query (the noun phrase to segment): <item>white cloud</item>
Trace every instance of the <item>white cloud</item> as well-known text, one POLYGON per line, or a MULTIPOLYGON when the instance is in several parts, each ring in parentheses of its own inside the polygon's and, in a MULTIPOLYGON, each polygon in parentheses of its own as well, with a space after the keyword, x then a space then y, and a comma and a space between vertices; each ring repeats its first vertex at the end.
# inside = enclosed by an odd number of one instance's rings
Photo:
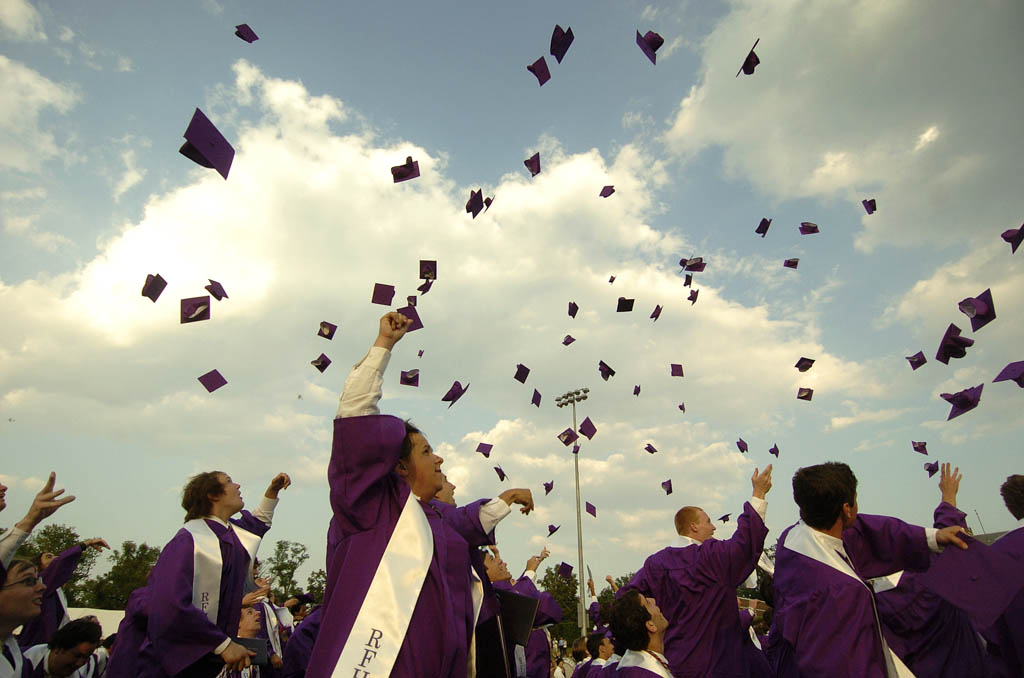
POLYGON ((1 0, 0 5, 0 26, 7 35, 15 39, 30 41, 46 41, 46 35, 43 29, 42 19, 39 13, 28 0, 1 0))
POLYGON ((127 192, 141 182, 146 175, 146 169, 139 166, 136 154, 136 148, 148 148, 151 144, 146 140, 137 138, 131 135, 126 135, 115 142, 124 148, 120 154, 120 161, 123 167, 113 185, 113 198, 116 202, 127 192))
POLYGON ((5 94, 0 101, 0 167, 26 172, 37 172, 46 160, 65 154, 51 130, 45 129, 40 120, 41 113, 50 110, 65 114, 76 104, 78 97, 71 88, 54 82, 24 65, 0 54, 0 88, 5 94))
POLYGON ((847 401, 842 404, 853 412, 849 415, 832 417, 827 430, 839 430, 857 424, 868 422, 881 422, 893 420, 905 414, 907 410, 894 408, 878 410, 862 410, 855 401, 847 401))
POLYGON ((62 235, 39 229, 38 223, 47 210, 47 189, 37 186, 19 190, 0 192, 0 216, 5 232, 25 238, 35 246, 49 252, 56 252, 59 248, 71 245, 71 241, 62 235))

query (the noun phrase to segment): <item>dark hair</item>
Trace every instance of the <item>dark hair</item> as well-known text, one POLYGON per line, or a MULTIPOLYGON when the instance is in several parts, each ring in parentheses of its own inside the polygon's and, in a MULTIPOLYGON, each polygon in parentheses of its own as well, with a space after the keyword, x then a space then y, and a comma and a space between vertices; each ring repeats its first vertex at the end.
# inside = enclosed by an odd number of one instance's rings
POLYGON ((69 650, 80 644, 85 642, 98 646, 102 638, 102 633, 100 625, 94 621, 86 619, 76 619, 63 626, 53 633, 48 643, 49 649, 69 650))
POLYGON ((109 651, 114 645, 116 641, 117 633, 115 632, 106 637, 102 642, 102 646, 109 651))
POLYGON ((651 614, 644 606, 640 592, 635 589, 629 589, 615 600, 612 608, 610 626, 613 634, 619 644, 627 649, 635 651, 641 651, 647 648, 649 643, 649 634, 646 627, 646 622, 652 619, 651 614))
POLYGON ((185 522, 210 515, 212 508, 211 496, 220 496, 224 491, 223 485, 219 476, 224 473, 220 471, 209 471, 192 476, 183 489, 181 506, 186 510, 185 522))
POLYGON ((792 480, 793 493, 794 499, 800 508, 800 517, 808 526, 818 529, 830 529, 841 514, 844 504, 854 504, 856 500, 857 479, 848 465, 840 462, 826 462, 826 463, 798 469, 792 480))
POLYGON ((599 655, 599 649, 602 644, 604 633, 599 631, 599 632, 592 633, 587 637, 586 644, 587 650, 592 658, 596 659, 599 655))
POLYGON ((1000 492, 1006 506, 1015 519, 1019 520, 1024 517, 1024 475, 1015 474, 1008 477, 1001 487, 1000 492))
POLYGON ((399 461, 406 461, 409 459, 412 449, 412 442, 411 438, 412 434, 418 434, 422 435, 422 432, 408 419, 403 421, 405 428, 405 436, 402 442, 401 451, 399 461))
POLYGON ((38 575, 38 568, 32 561, 21 558, 13 558, 7 567, 6 578, 1 584, 6 584, 9 579, 17 572, 21 572, 28 569, 36 570, 38 575))
POLYGON ((581 662, 586 658, 587 654, 586 644, 588 640, 584 637, 580 637, 575 640, 572 645, 571 652, 572 657, 575 662, 581 662))
POLYGON ((684 535, 686 530, 692 522, 697 522, 700 518, 699 507, 687 506, 682 508, 675 514, 674 523, 677 534, 684 535))

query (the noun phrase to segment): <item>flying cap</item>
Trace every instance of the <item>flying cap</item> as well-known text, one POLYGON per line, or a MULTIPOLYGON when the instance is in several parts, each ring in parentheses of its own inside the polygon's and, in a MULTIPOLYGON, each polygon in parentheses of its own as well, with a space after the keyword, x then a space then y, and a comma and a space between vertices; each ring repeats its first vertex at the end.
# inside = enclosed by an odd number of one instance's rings
POLYGON ((765 237, 770 227, 772 220, 767 218, 762 218, 759 223, 759 224, 755 229, 755 233, 761 235, 762 239, 765 237))
POLYGON ((656 51, 664 44, 664 39, 658 34, 652 31, 649 31, 641 37, 640 31, 636 31, 636 43, 648 58, 652 64, 656 64, 656 51))
POLYGON ((699 291, 698 289, 691 289, 691 290, 688 296, 688 301, 690 301, 693 306, 698 299, 699 291))
POLYGON ((1011 252, 1015 253, 1024 239, 1024 223, 1020 228, 1014 229, 1008 229, 1001 234, 1002 239, 1011 245, 1011 252))
POLYGON ((684 266, 684 271, 697 272, 703 272, 707 266, 702 257, 693 257, 695 258, 690 258, 684 266))
POLYGON ((605 198, 609 197, 616 192, 613 185, 607 185, 602 188, 599 194, 600 197, 605 198))
POLYGON ((759 38, 758 38, 748 53, 743 62, 735 77, 737 77, 741 72, 744 74, 749 75, 753 74, 757 65, 761 62, 753 50, 759 42, 759 38))
POLYGON ((488 211, 490 207, 494 200, 494 196, 492 196, 484 198, 484 208, 485 206, 484 212, 488 211))
POLYGON ((568 563, 562 562, 557 569, 558 574, 565 579, 568 580, 571 578, 573 571, 573 566, 569 565, 568 563))
POLYGON ((540 157, 540 153, 538 152, 532 156, 525 160, 524 164, 531 174, 531 177, 535 176, 541 172, 540 157))
POLYGON ((550 494, 550 493, 553 489, 554 485, 554 481, 552 480, 553 481, 544 482, 543 484, 545 491, 545 495, 550 494))
POLYGON ((683 286, 686 287, 690 287, 692 283, 693 276, 689 273, 686 273, 685 276, 683 286))
POLYGON ((652 445, 654 444, 647 443, 644 448, 648 453, 653 454, 657 453, 657 449, 652 445))
POLYGON ((198 376, 198 381, 205 387, 208 392, 212 392, 227 384, 226 379, 220 374, 218 370, 215 369, 199 377, 198 376))
POLYGON ((576 303, 571 301, 568 305, 568 315, 574 319, 578 313, 579 307, 576 303))
POLYGON ((534 74, 538 81, 539 86, 543 86, 551 77, 545 58, 542 56, 537 60, 528 66, 527 65, 527 70, 533 74, 534 74))
POLYGON ((773 443, 773 445, 769 450, 769 454, 776 456, 778 459, 780 452, 780 451, 777 445, 773 443))
POLYGON ((791 258, 784 260, 783 265, 785 267, 793 269, 797 269, 799 264, 799 258, 791 258))
POLYGON ((417 291, 424 295, 430 290, 434 281, 429 279, 424 281, 421 285, 417 287, 417 291))
POLYGON ((419 265, 419 278, 425 280, 436 280, 437 276, 437 260, 420 260, 419 265))
POLYGON ((248 25, 243 23, 234 27, 236 28, 235 35, 246 42, 250 44, 259 39, 256 33, 248 25))
POLYGON ((483 210, 482 188, 475 191, 471 190, 471 194, 469 199, 466 204, 466 212, 472 214, 472 218, 474 218, 483 210))
POLYGON ((564 444, 562 445, 568 446, 578 439, 579 437, 576 433, 572 428, 566 428, 562 433, 558 434, 557 438, 564 444))
POLYGON ((740 437, 736 443, 738 450, 742 453, 748 453, 748 444, 740 437))
POLYGON ((419 316, 415 306, 410 305, 397 310, 397 312, 404 316, 412 321, 407 330, 407 333, 422 329, 424 326, 419 316))
POLYGON ((907 356, 906 359, 909 363, 912 369, 912 370, 916 370, 920 367, 927 362, 922 351, 919 352, 911 356, 907 356))
POLYGON ((619 297, 618 299, 616 311, 619 312, 632 312, 635 300, 636 299, 628 299, 624 297, 619 297))
POLYGON ((641 390, 641 386, 639 385, 635 385, 634 387, 633 394, 634 396, 638 396, 640 394, 641 390))
POLYGON ((800 387, 798 390, 797 399, 808 401, 811 401, 813 396, 813 389, 800 387))
POLYGON ((407 305, 410 306, 416 306, 417 300, 417 296, 413 295, 409 295, 411 296, 407 296, 407 305))
POLYGON ((450 388, 442 398, 442 402, 449 402, 449 409, 467 392, 470 385, 468 382, 464 388, 459 381, 455 380, 450 388))
POLYGON ((417 354, 419 358, 423 358, 422 357, 424 353, 424 350, 420 349, 417 354))
POLYGON ((403 385, 415 387, 419 386, 419 369, 413 369, 408 371, 402 371, 400 375, 400 385, 403 385))
POLYGON ((484 442, 480 442, 476 448, 476 452, 481 453, 485 458, 489 458, 490 453, 493 447, 493 445, 484 442))
POLYGON ((557 24, 553 31, 550 42, 550 53, 560 64, 573 41, 574 37, 571 26, 564 30, 557 24))
POLYGON ((876 205, 876 200, 873 198, 871 199, 862 200, 862 204, 864 208, 868 215, 872 214, 877 210, 876 205))
POLYGON ((971 320, 972 331, 976 331, 983 327, 996 318, 996 315, 992 299, 991 289, 987 289, 975 298, 969 297, 959 302, 958 307, 971 320))
POLYGON ((596 427, 588 416, 580 424, 578 431, 589 440, 592 440, 597 431, 596 427))
POLYGON ((801 222, 799 228, 799 232, 803 235, 815 234, 819 233, 819 228, 817 224, 810 222, 801 222))
POLYGON ((965 389, 953 394, 943 393, 939 396, 950 403, 952 407, 947 419, 950 420, 977 407, 980 401, 980 396, 983 388, 983 384, 979 384, 978 386, 965 389))
POLYGON ((193 116, 184 134, 186 141, 179 150, 180 153, 201 166, 214 169, 226 180, 236 151, 199 108, 196 108, 193 116))
POLYGON ((677 406, 679 410, 685 413, 685 403, 682 402, 677 406))
POLYGON ((319 357, 310 362, 311 364, 322 373, 328 368, 332 361, 324 354, 322 352, 319 357))
POLYGON ((816 360, 804 357, 801 357, 794 366, 801 372, 805 372, 809 370, 813 365, 816 360))
POLYGON ((565 347, 569 345, 575 341, 575 338, 568 334, 563 338, 562 343, 565 347))
POLYGON ((539 408, 542 400, 542 396, 538 390, 534 389, 533 394, 531 400, 531 404, 532 404, 539 408))
POLYGON ((229 297, 220 282, 209 279, 210 284, 204 287, 215 299, 219 301, 229 297))
POLYGON ((662 489, 665 491, 666 495, 671 495, 673 490, 672 489, 672 483, 671 478, 662 482, 661 485, 662 489))
POLYGON ((610 377, 615 375, 615 370, 613 369, 603 361, 599 361, 599 365, 598 368, 602 378, 605 382, 610 377))
POLYGON ((670 373, 672 377, 684 377, 684 372, 682 364, 670 364, 670 373))
POLYGON ((926 462, 923 467, 929 474, 929 478, 933 476, 938 472, 939 468, 939 461, 928 463, 926 462))
POLYGON ((585 504, 585 508, 586 512, 594 517, 598 516, 597 515, 597 510, 595 506, 591 503, 588 500, 585 504))
POLYGON ((660 316, 662 309, 662 305, 656 305, 655 309, 654 309, 650 315, 650 319, 652 319, 656 322, 660 316))
POLYGON ((167 283, 160 274, 148 274, 142 290, 141 295, 148 298, 155 303, 167 285, 167 283))
POLYGON ((528 367, 522 364, 517 364, 514 379, 521 383, 525 383, 528 377, 530 370, 528 367))
MULTIPOLYGON (((560 525, 557 526, 553 524, 549 524, 548 527, 548 536, 549 538, 556 532, 560 529, 560 525)), ((547 486, 547 484, 544 485, 547 486)))
POLYGON ((961 332, 960 328, 951 323, 945 332, 940 342, 935 358, 938 361, 948 365, 950 358, 958 359, 963 358, 966 354, 966 349, 974 344, 974 340, 969 338, 960 336, 961 332))
POLYGON ((913 450, 921 454, 928 455, 927 447, 927 443, 923 441, 911 441, 913 450))
POLYGON ((199 297, 180 299, 180 323, 183 324, 207 320, 211 318, 210 311, 210 298, 208 295, 199 297))
POLYGON ((389 306, 391 305, 395 292, 395 287, 392 285, 388 285, 379 283, 375 283, 372 294, 371 301, 374 304, 389 306))
POLYGON ((319 326, 318 335, 332 341, 338 326, 327 321, 322 321, 319 326))
POLYGON ((391 167, 390 171, 393 177, 393 183, 398 183, 419 177, 420 173, 418 161, 413 161, 412 156, 407 156, 405 163, 401 165, 391 167))
POLYGON ((613 284, 615 280, 616 276, 615 275, 611 275, 608 280, 609 284, 613 284))
POLYGON ((1006 381, 1014 381, 1019 387, 1024 388, 1024 361, 1019 361, 1010 363, 1002 369, 993 382, 1006 381))
POLYGON ((507 475, 500 466, 495 466, 494 469, 499 477, 500 481, 506 481, 507 475))
POLYGON ((724 523, 730 522, 729 521, 731 514, 732 513, 728 513, 721 516, 717 519, 724 523))

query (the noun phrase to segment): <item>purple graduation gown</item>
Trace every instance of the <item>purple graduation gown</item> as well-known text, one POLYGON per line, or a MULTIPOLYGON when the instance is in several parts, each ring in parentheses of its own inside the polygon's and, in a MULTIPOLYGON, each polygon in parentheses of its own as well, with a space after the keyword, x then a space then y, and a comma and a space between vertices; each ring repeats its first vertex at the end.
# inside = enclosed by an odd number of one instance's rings
MULTIPOLYGON (((991 627, 981 632, 989 644, 988 649, 992 656, 993 669, 1009 676, 1024 676, 1024 590, 1016 596, 996 623, 991 627)), ((1021 563, 1021 571, 1024 571, 1024 528, 1016 528, 995 541, 990 548, 1008 555, 1021 563)))
POLYGON ((527 665, 526 670, 527 678, 548 678, 550 673, 550 647, 547 635, 540 626, 562 622, 562 612, 560 606, 551 594, 537 589, 535 582, 522 575, 513 586, 506 581, 493 583, 495 588, 509 591, 538 600, 539 604, 534 620, 534 628, 531 632, 525 652, 527 665))
POLYGON ((319 607, 305 617, 295 629, 283 649, 283 666, 281 672, 282 678, 304 678, 313 646, 318 635, 322 616, 323 608, 319 607))
MULTIPOLYGON (((776 604, 772 628, 764 648, 780 678, 816 678, 823 675, 832 678, 886 678, 887 672, 870 592, 865 584, 823 563, 786 548, 785 541, 793 525, 780 536, 776 553, 774 583, 776 604)), ((843 531, 843 545, 855 571, 864 579, 887 575, 900 570, 922 571, 929 566, 930 554, 924 529, 890 517, 861 514, 852 526, 843 531)))
POLYGON ((58 590, 70 580, 83 553, 83 546, 79 544, 65 550, 55 557, 40 575, 46 586, 42 599, 40 615, 27 622, 18 638, 19 646, 24 649, 37 645, 47 643, 54 632, 60 628, 65 612, 59 597, 58 590))
MULTIPOLYGON (((409 485, 392 471, 399 459, 405 432, 403 420, 387 415, 335 418, 332 453, 328 474, 333 515, 328 541, 330 554, 321 626, 306 673, 313 678, 330 678, 410 491, 409 485)), ((445 573, 448 566, 445 524, 439 511, 420 501, 433 535, 434 552, 392 673, 401 677, 446 678, 456 675, 456 661, 465 651, 455 646, 455 641, 463 635, 459 630, 445 573)))
POLYGON ((665 655, 675 678, 698 677, 757 677, 769 675, 769 666, 765 657, 745 651, 744 644, 750 642, 740 624, 736 590, 753 571, 762 552, 768 528, 748 501, 738 519, 735 534, 727 540, 709 539, 700 544, 666 548, 650 556, 628 585, 655 599, 669 623, 665 638, 665 655))
MULTIPOLYGON (((876 593, 876 603, 887 642, 891 648, 917 676, 941 678, 982 678, 987 675, 985 665, 985 649, 967 614, 958 608, 918 583, 919 573, 905 572, 896 588, 876 593)), ((965 514, 944 501, 935 510, 933 527, 940 528, 955 525, 966 527, 965 514)), ((937 558, 939 554, 931 554, 931 560, 937 558)))
POLYGON ((571 678, 585 678, 589 672, 593 659, 588 658, 588 659, 581 663, 576 666, 572 674, 571 678))
POLYGON ((117 629, 117 638, 108 662, 105 678, 136 678, 141 672, 139 665, 139 651, 146 639, 148 597, 149 591, 148 587, 140 587, 130 594, 125 610, 125 615, 117 629))

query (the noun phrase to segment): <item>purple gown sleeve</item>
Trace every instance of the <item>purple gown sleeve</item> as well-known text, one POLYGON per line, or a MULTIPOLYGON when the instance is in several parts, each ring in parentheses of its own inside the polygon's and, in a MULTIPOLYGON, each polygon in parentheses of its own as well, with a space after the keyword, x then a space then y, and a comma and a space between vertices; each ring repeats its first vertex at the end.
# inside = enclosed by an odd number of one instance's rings
POLYGON ((43 572, 42 577, 46 585, 45 596, 55 595, 57 589, 67 583, 73 575, 84 549, 82 545, 78 544, 62 552, 54 558, 43 572))
POLYGON ((726 540, 708 540, 701 546, 700 557, 707 573, 719 573, 716 578, 732 588, 739 587, 753 571, 764 549, 764 543, 768 530, 760 516, 748 501, 737 520, 737 528, 733 536, 726 540))
POLYGON ((469 504, 455 507, 438 502, 430 502, 441 510, 445 523, 465 540, 470 547, 486 546, 495 543, 494 531, 485 532, 479 518, 480 508, 491 500, 486 498, 477 500, 469 504))
POLYGON ((249 511, 243 510, 238 518, 232 518, 229 522, 247 531, 262 537, 268 532, 271 526, 254 517, 249 511))
POLYGON ((397 477, 392 472, 399 459, 406 428, 401 420, 387 414, 334 419, 335 441, 328 470, 330 497, 336 528, 342 535, 374 529, 385 506, 397 502, 397 477))
POLYGON ((899 570, 920 571, 926 570, 930 564, 930 551, 923 527, 910 525, 898 519, 884 516, 860 514, 852 526, 843 530, 843 544, 858 573, 865 579, 888 575, 899 570))
POLYGON ((933 517, 933 528, 940 529, 951 526, 959 526, 966 529, 966 514, 954 506, 946 502, 941 502, 935 509, 933 517))

